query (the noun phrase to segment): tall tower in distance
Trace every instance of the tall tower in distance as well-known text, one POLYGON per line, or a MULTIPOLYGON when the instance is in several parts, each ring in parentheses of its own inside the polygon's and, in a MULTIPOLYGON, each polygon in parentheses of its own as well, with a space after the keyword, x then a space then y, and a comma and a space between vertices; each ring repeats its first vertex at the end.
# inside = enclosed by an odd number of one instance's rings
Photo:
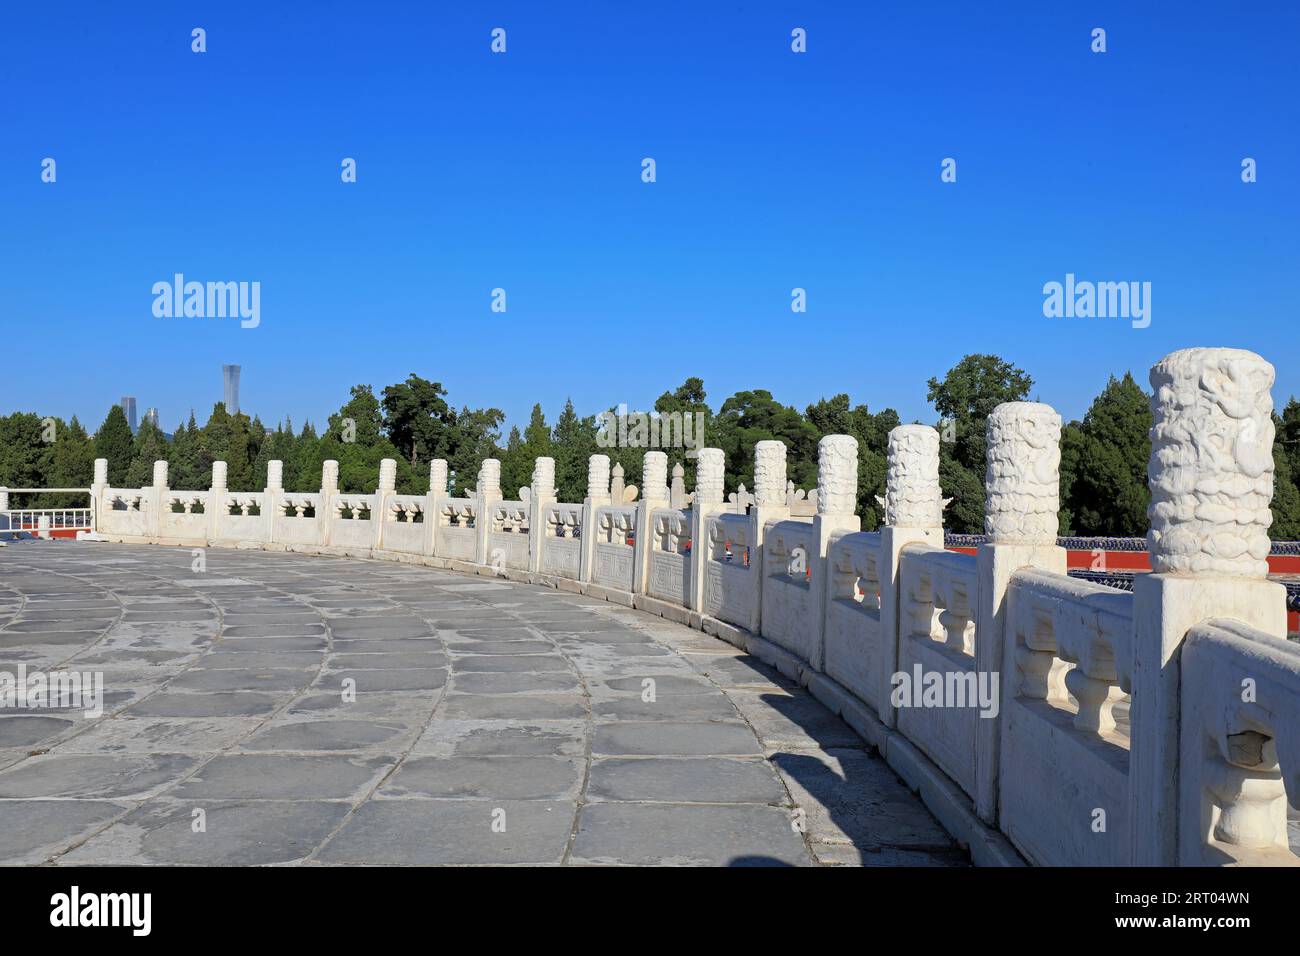
POLYGON ((239 412, 239 385, 241 366, 237 365, 223 365, 224 395, 224 402, 227 413, 233 416, 239 412))
POLYGON ((138 428, 137 409, 136 398, 131 396, 123 396, 121 400, 120 405, 124 413, 133 434, 137 432, 138 428))

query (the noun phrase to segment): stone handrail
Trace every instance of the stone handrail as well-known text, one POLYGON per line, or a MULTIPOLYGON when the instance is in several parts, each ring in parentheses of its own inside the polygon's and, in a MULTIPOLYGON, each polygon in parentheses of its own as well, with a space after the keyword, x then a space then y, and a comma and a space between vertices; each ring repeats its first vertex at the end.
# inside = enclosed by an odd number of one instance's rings
POLYGON ((198 547, 216 545, 368 556, 532 582, 600 597, 701 628, 745 649, 800 683, 856 729, 921 796, 980 863, 1149 864, 1293 861, 1278 814, 1298 801, 1296 720, 1300 719, 1300 649, 1285 643, 1286 589, 1265 577, 1272 473, 1271 366, 1250 352, 1201 348, 1171 354, 1153 369, 1151 573, 1137 574, 1130 594, 1066 576, 1066 552, 1058 540, 1060 417, 1045 404, 1001 404, 987 420, 986 535, 970 542, 974 555, 944 551, 938 432, 920 424, 900 426, 889 435, 884 525, 864 532, 855 513, 858 451, 854 438, 828 435, 819 445, 817 493, 802 498, 789 494, 784 445, 766 440, 755 448, 755 488, 726 497, 722 451, 701 449, 693 495, 662 452, 646 453, 641 500, 632 499, 606 455, 592 456, 582 503, 557 502, 552 459, 538 458, 531 485, 514 501, 501 496, 499 462, 485 461, 472 495, 449 497, 446 461, 432 461, 427 495, 395 494, 396 462, 384 460, 373 494, 340 493, 337 462, 324 463, 319 491, 283 490, 280 463, 272 461, 265 492, 228 492, 225 462, 214 462, 211 490, 172 490, 160 461, 151 487, 111 489, 105 461, 97 462, 92 495, 97 533, 108 540, 198 547), (1249 679, 1260 696, 1246 703, 1233 682, 1249 679))
POLYGON ((1013 840, 1032 861, 1044 864, 1124 865, 1133 862, 1128 825, 1130 739, 1127 728, 1116 723, 1117 713, 1127 709, 1131 677, 1134 595, 1044 570, 1022 569, 1015 572, 1009 586, 1003 698, 999 805, 1013 840), (1052 800, 1043 800, 1042 779, 1070 779, 1071 787, 1052 800))
POLYGON ((1180 862, 1185 865, 1298 865, 1287 841, 1287 798, 1300 792, 1300 647, 1237 621, 1225 619, 1200 622, 1189 631, 1182 652, 1182 736, 1180 762, 1180 862))

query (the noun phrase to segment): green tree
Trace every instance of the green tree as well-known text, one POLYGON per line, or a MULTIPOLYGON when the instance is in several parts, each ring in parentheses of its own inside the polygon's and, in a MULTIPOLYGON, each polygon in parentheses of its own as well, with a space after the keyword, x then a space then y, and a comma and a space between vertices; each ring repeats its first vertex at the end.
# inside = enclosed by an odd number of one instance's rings
POLYGON ((560 501, 572 503, 581 502, 586 497, 589 456, 603 451, 596 443, 597 427, 595 416, 581 417, 575 411, 572 400, 568 398, 553 430, 553 443, 556 472, 557 497, 560 501))
POLYGON ((114 405, 109 410, 103 423, 95 434, 94 443, 95 457, 107 459, 108 480, 110 485, 117 487, 124 486, 133 456, 133 437, 125 415, 119 405, 114 405))
POLYGON ((445 457, 451 452, 450 444, 457 414, 444 399, 447 393, 440 383, 428 381, 412 373, 403 384, 384 387, 381 405, 384 416, 384 428, 390 440, 412 467, 427 463, 434 458, 445 457))
POLYGON ((257 443, 254 439, 251 420, 242 413, 232 415, 227 412, 224 403, 219 402, 214 405, 213 413, 202 430, 202 444, 211 459, 227 462, 227 487, 232 491, 260 491, 253 472, 253 461, 256 454, 257 443))
POLYGON ((1300 541, 1300 473, 1294 464, 1287 445, 1289 429, 1300 424, 1294 417, 1291 423, 1286 420, 1286 412, 1300 412, 1300 408, 1293 398, 1284 409, 1283 415, 1274 414, 1275 436, 1273 449, 1275 466, 1274 483, 1274 494, 1271 504, 1273 522, 1269 531, 1273 540, 1300 541))
POLYGON ((1062 434, 1062 497, 1072 533, 1084 535, 1143 536, 1148 526, 1147 512, 1150 496, 1147 481, 1151 424, 1150 397, 1127 372, 1121 380, 1111 376, 1102 392, 1096 397, 1081 423, 1072 423, 1062 434))
POLYGON ((941 436, 940 482, 945 494, 953 499, 946 516, 949 529, 958 533, 979 533, 983 531, 985 452, 985 431, 988 415, 1000 403, 1025 400, 1033 383, 1032 378, 1022 370, 997 356, 986 354, 972 354, 964 357, 941 379, 929 379, 927 398, 942 417, 938 426, 941 436))
POLYGON ((512 429, 502 456, 502 487, 507 497, 514 497, 518 489, 531 483, 535 459, 545 456, 553 457, 553 445, 550 428, 546 421, 540 404, 534 404, 529 422, 522 434, 517 426, 512 429))
MULTIPOLYGON (((689 376, 682 385, 671 391, 664 392, 655 402, 653 409, 661 415, 679 414, 682 421, 702 421, 705 425, 697 431, 692 423, 692 440, 695 445, 694 451, 704 447, 718 447, 715 422, 711 410, 706 401, 707 395, 702 378, 689 376)), ((669 474, 671 479, 672 467, 679 463, 683 465, 685 483, 688 490, 693 489, 695 483, 696 455, 687 455, 684 451, 668 448, 667 452, 669 460, 669 474)))
POLYGON ((321 445, 321 441, 312 423, 308 420, 294 440, 290 456, 286 463, 286 486, 295 491, 305 492, 318 491, 322 484, 324 456, 321 445))
MULTIPOLYGON (((48 441, 49 431, 46 420, 34 413, 15 413, 0 419, 0 486, 11 488, 20 487, 34 488, 49 487, 54 445, 48 441)), ((10 507, 29 506, 48 506, 47 496, 16 496, 11 496, 10 507)), ((53 422, 56 442, 58 432, 64 430, 57 418, 53 422)))
POLYGON ((832 434, 848 434, 858 440, 859 489, 857 507, 865 531, 875 529, 883 523, 883 510, 875 498, 884 496, 887 471, 888 433, 900 424, 898 413, 890 407, 873 415, 866 405, 850 406, 848 394, 838 394, 829 399, 823 399, 807 408, 806 414, 816 433, 817 440, 832 434))
POLYGON ((349 401, 336 413, 330 416, 328 428, 320 443, 321 461, 332 459, 339 461, 339 489, 348 493, 371 493, 377 486, 381 459, 392 458, 399 462, 398 491, 409 492, 413 482, 411 465, 385 435, 380 403, 369 385, 356 385, 351 388, 349 401))
MULTIPOLYGON (((53 487, 89 487, 93 479, 94 462, 95 456, 93 444, 77 417, 73 416, 69 424, 59 426, 51 453, 50 468, 46 484, 53 487)), ((86 507, 85 495, 71 494, 51 496, 50 507, 86 507)))
MULTIPOLYGON (((160 460, 169 460, 169 445, 159 427, 149 417, 142 421, 134 438, 132 460, 127 472, 126 486, 134 488, 142 487, 152 484, 154 463, 160 460)), ((171 475, 169 462, 169 484, 176 488, 175 476, 171 475)))
POLYGON ((202 432, 198 425, 192 409, 186 424, 179 426, 173 436, 170 461, 170 481, 176 489, 200 491, 209 489, 211 484, 212 458, 204 444, 202 432))
POLYGON ((787 448, 787 473, 797 486, 807 488, 816 486, 816 446, 819 436, 814 425, 794 408, 782 405, 774 399, 768 390, 740 391, 724 401, 713 423, 711 444, 722 449, 725 456, 725 488, 735 491, 742 483, 752 491, 754 484, 754 446, 761 440, 781 440, 787 448))

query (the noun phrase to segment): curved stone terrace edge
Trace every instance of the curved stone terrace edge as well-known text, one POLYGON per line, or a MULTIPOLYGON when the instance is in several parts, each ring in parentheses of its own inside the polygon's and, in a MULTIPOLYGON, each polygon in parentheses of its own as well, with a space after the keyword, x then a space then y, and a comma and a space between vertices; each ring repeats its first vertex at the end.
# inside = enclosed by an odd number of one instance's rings
POLYGON ((687 626, 576 592, 485 574, 479 566, 442 570, 361 557, 204 548, 201 567, 192 549, 153 545, 33 541, 0 552, 0 669, 97 671, 104 675, 104 714, 40 710, 0 712, 0 864, 420 865, 449 864, 966 865, 970 859, 882 758, 798 683, 742 650, 687 626), (355 700, 346 703, 340 687, 354 680, 355 700))

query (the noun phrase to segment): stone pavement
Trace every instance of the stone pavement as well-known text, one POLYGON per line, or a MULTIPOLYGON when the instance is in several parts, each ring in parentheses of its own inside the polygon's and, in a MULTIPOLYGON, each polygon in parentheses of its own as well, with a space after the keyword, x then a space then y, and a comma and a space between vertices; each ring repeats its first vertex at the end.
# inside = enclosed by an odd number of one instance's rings
POLYGON ((104 712, 0 709, 0 864, 766 864, 967 865, 969 861, 896 775, 816 700, 756 660, 708 635, 635 611, 566 592, 380 561, 209 549, 201 573, 189 549, 53 541, 15 543, 0 551, 0 672, 72 670, 104 674, 104 712))

